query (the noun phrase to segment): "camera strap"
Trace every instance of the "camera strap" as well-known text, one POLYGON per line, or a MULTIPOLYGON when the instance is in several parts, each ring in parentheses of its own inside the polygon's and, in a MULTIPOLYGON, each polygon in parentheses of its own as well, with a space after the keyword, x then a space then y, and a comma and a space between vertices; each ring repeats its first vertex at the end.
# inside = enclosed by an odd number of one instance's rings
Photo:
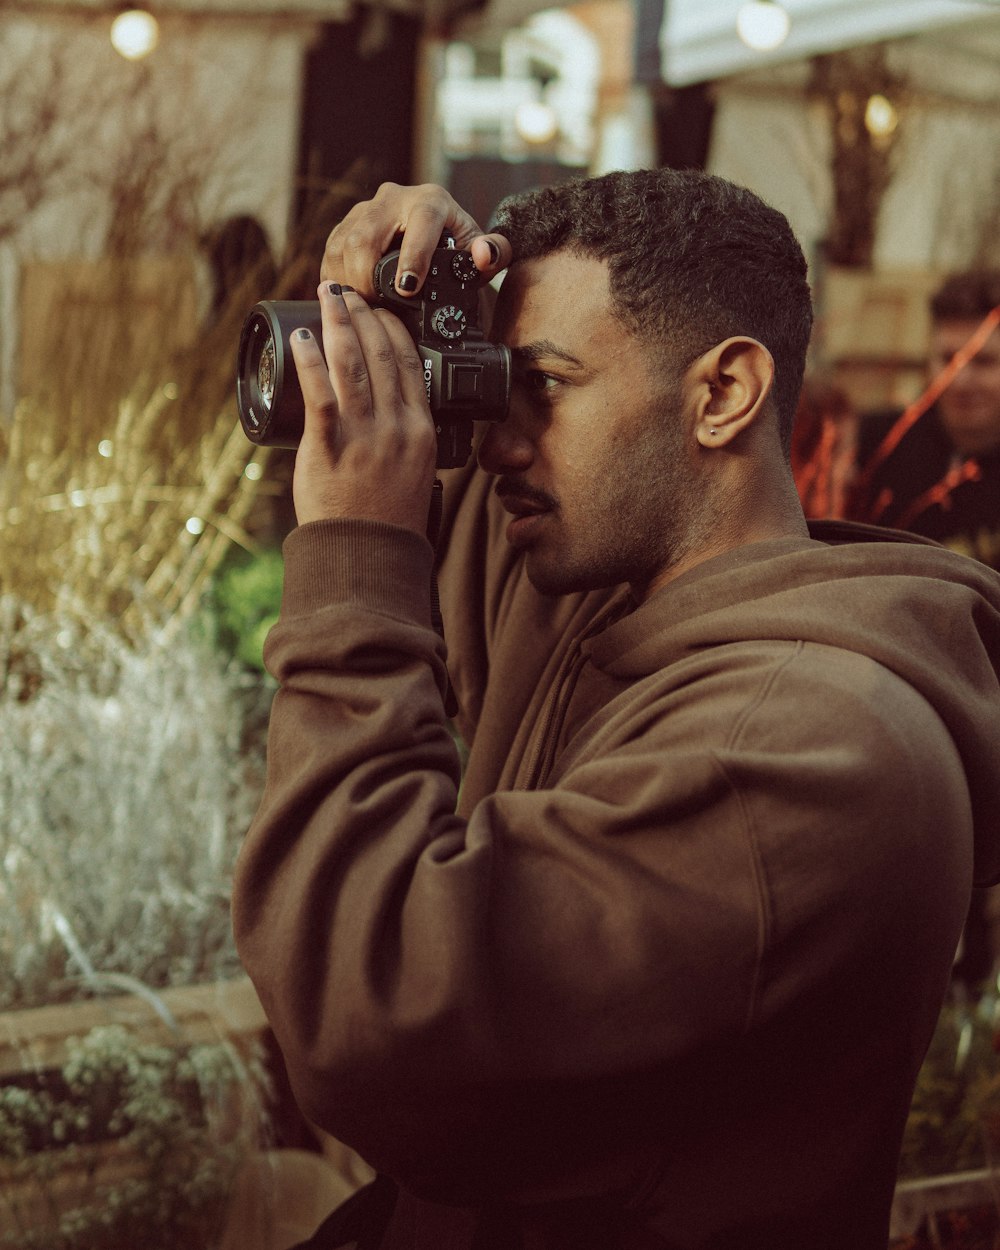
MULTIPOLYGON (((438 550, 438 542, 443 511, 443 483, 437 477, 433 484, 427 523, 427 538, 436 552, 431 577, 431 616, 433 627, 441 638, 445 638, 444 624, 440 601, 437 573, 441 554, 438 550)), ((458 713, 458 702, 448 673, 446 668, 446 688, 444 698, 445 713, 450 719, 458 713)))

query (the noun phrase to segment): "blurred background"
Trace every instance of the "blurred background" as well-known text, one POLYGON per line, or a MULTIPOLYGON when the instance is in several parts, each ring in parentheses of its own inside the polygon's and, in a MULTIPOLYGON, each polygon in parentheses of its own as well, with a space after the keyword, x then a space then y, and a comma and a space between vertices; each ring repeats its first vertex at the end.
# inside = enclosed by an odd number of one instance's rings
MULTIPOLYGON (((654 165, 707 169, 749 186, 788 215, 806 250, 819 317, 809 359, 815 438, 795 468, 819 515, 837 514, 840 417, 907 408, 928 382, 929 296, 952 270, 1000 268, 1000 0, 588 0, 555 8, 538 0, 164 0, 137 9, 95 0, 6 0, 0 7, 0 1042, 0 1222, 0 1247, 235 1246, 281 1250, 366 1175, 358 1160, 295 1119, 257 1002, 241 976, 228 927, 231 864, 261 787, 269 686, 259 651, 281 595, 280 542, 291 526, 289 453, 261 451, 243 438, 234 407, 236 346, 243 317, 258 298, 313 298, 324 240, 340 216, 384 181, 444 183, 484 226, 505 194, 586 173, 654 165)), ((916 1103, 895 1227, 902 1246, 992 1243, 997 1230, 988 1121, 1000 1124, 994 987, 952 1000, 916 1103), (978 1176, 960 1195, 924 1184, 928 1175, 978 1176), (951 1207, 967 1221, 949 1242, 951 1207)))
POLYGON ((333 214, 316 223, 312 212, 337 181, 362 195, 384 180, 442 182, 484 223, 504 193, 578 173, 652 164, 703 167, 748 185, 788 214, 809 255, 822 314, 816 362, 832 366, 863 408, 907 398, 918 384, 924 349, 923 298, 943 271, 996 260, 1000 167, 1000 4, 986 0, 596 0, 552 9, 532 0, 281 0, 166 0, 131 13, 95 1, 21 0, 0 10, 0 288, 4 331, 0 351, 0 408, 8 412, 33 381, 56 328, 46 313, 50 291, 72 270, 82 288, 58 319, 97 316, 107 258, 128 251, 145 258, 143 307, 168 298, 175 311, 173 334, 182 342, 217 295, 207 236, 232 226, 228 263, 256 240, 235 237, 241 221, 279 262, 304 241, 319 246, 333 214), (183 268, 190 284, 180 305, 173 289, 183 268), (152 277, 158 264, 170 270, 170 281, 152 277), (98 267, 80 283, 80 264, 98 267))

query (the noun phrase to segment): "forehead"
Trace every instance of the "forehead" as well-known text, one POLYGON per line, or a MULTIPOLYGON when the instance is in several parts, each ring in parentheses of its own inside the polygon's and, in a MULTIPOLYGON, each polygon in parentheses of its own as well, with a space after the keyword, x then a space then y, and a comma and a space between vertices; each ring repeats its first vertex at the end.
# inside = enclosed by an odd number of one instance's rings
MULTIPOLYGON (((932 352, 944 356, 951 356, 964 347, 979 327, 980 323, 979 319, 967 320, 943 320, 932 324, 931 337, 932 352)), ((977 359, 1000 360, 1000 328, 996 328, 983 345, 977 355, 977 359)))
POLYGON ((516 262, 507 273, 498 296, 492 334, 512 348, 548 339, 581 358, 625 332, 611 312, 607 263, 594 257, 562 251, 538 258, 516 262))

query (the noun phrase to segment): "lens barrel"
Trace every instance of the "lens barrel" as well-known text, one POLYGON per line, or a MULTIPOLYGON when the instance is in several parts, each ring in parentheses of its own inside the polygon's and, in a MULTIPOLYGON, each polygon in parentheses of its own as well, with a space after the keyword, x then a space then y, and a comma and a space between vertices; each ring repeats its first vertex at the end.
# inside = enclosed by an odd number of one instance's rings
POLYGON ((237 405, 240 422, 248 439, 258 445, 295 448, 300 442, 304 426, 304 404, 290 347, 291 333, 300 326, 310 329, 318 342, 322 342, 321 306, 318 301, 263 301, 254 306, 244 323, 239 343, 237 369, 237 405))

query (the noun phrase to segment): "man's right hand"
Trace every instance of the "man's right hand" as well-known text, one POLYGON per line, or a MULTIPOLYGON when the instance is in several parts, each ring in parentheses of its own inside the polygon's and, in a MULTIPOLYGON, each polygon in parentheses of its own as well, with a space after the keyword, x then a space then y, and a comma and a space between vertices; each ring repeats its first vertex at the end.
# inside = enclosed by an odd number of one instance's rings
POLYGON ((322 280, 348 284, 368 299, 374 298, 373 275, 377 262, 391 249, 396 235, 403 234, 395 287, 402 295, 413 296, 420 290, 442 233, 452 234, 457 248, 469 249, 485 283, 511 262, 511 246, 501 234, 486 234, 443 188, 430 184, 408 187, 385 182, 372 199, 354 206, 329 235, 321 268, 322 280))

